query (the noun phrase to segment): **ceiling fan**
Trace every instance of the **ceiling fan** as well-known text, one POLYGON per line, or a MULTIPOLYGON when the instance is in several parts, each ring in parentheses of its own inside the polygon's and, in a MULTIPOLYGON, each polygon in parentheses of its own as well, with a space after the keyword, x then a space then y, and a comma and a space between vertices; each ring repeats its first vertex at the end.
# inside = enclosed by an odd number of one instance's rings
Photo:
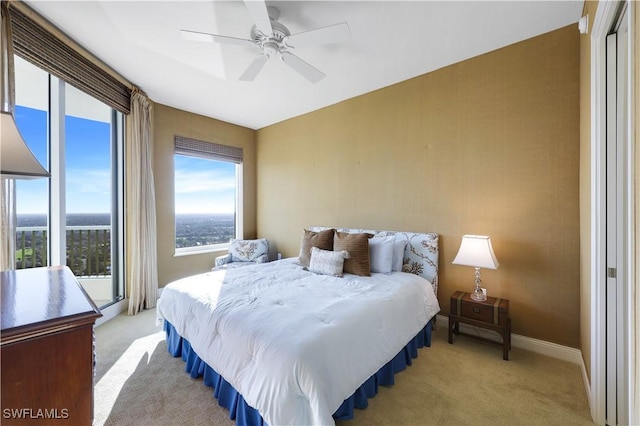
POLYGON ((253 81, 271 57, 277 56, 287 65, 314 84, 325 77, 324 73, 295 55, 292 51, 297 48, 342 42, 350 39, 350 32, 348 24, 344 22, 291 35, 287 27, 278 21, 281 12, 275 7, 269 6, 262 0, 244 0, 254 23, 250 31, 250 39, 245 39, 186 30, 181 30, 182 36, 187 40, 222 43, 257 47, 261 51, 253 60, 238 79, 245 81, 253 81))

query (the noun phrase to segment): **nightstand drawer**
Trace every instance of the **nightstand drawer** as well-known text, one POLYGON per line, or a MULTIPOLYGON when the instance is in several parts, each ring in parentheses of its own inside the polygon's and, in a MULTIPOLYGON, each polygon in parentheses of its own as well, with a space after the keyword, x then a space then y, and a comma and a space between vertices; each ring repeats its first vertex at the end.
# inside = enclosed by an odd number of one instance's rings
POLYGON ((466 303, 461 305, 461 313, 457 314, 466 318, 472 319, 484 322, 493 322, 494 311, 493 307, 484 306, 470 303, 466 303))
POLYGON ((470 298, 470 294, 462 292, 455 292, 451 298, 450 312, 455 315, 469 319, 499 326, 506 326, 509 316, 509 304, 507 299, 489 297, 484 301, 476 301, 470 298))

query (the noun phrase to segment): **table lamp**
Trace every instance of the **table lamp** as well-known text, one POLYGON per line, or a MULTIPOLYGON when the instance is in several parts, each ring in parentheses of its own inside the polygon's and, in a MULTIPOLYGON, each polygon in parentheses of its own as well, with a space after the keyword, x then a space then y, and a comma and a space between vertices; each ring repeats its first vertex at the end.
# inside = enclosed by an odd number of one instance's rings
POLYGON ((16 125, 13 115, 14 105, 13 47, 8 6, 6 2, 2 2, 1 11, 0 34, 0 175, 4 178, 28 179, 49 176, 48 171, 43 168, 26 144, 16 125))
POLYGON ((475 287, 471 295, 472 300, 481 301, 486 300, 486 294, 482 292, 481 285, 480 268, 498 269, 499 264, 493 251, 490 238, 489 236, 469 235, 464 235, 458 252, 452 263, 462 265, 471 266, 475 268, 475 287))

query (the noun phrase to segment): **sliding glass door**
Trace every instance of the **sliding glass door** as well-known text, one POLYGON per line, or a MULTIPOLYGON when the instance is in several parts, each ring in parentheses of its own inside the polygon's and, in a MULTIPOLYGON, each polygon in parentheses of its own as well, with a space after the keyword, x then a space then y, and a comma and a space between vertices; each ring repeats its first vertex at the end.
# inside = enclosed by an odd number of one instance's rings
POLYGON ((68 265, 97 306, 104 307, 123 298, 122 259, 122 156, 123 122, 121 114, 101 102, 41 70, 16 56, 16 121, 27 143, 40 161, 48 167, 52 178, 29 181, 17 181, 17 268, 24 268, 49 265, 68 265))

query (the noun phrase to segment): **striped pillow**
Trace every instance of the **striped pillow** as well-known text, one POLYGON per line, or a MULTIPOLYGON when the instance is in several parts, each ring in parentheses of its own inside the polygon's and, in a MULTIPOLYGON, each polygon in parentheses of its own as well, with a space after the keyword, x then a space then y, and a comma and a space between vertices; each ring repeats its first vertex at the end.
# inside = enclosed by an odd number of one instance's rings
POLYGON ((345 260, 344 265, 344 272, 362 276, 370 276, 369 239, 374 235, 367 233, 350 233, 336 232, 333 242, 333 251, 340 251, 344 250, 349 252, 350 258, 345 260))
POLYGON ((305 229, 302 240, 299 255, 299 264, 309 267, 310 262, 311 252, 311 248, 314 247, 325 250, 333 250, 334 228, 316 232, 305 229))

